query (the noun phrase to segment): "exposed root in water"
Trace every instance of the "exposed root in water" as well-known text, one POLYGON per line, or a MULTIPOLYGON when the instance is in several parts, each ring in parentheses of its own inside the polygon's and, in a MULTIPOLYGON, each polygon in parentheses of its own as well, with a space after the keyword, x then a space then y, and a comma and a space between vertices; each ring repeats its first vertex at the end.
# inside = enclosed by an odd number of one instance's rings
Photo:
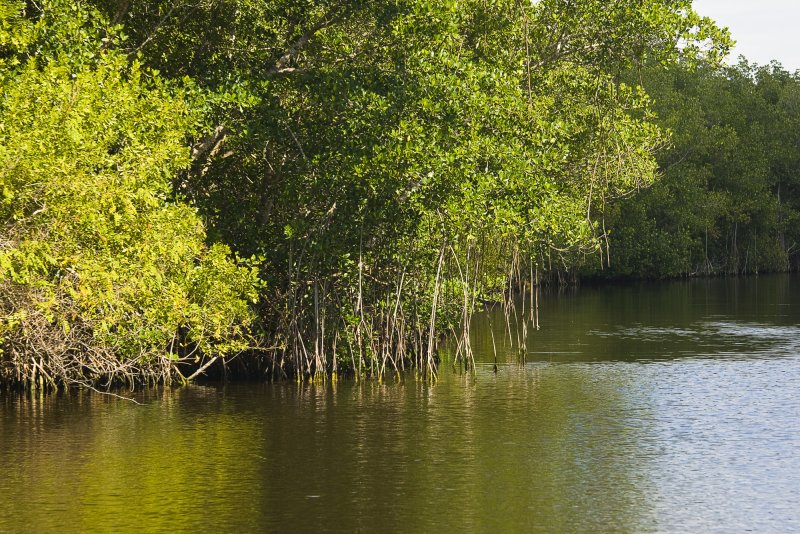
POLYGON ((475 373, 475 359, 471 337, 471 323, 476 312, 502 309, 502 322, 490 328, 495 367, 499 362, 494 329, 502 325, 505 334, 502 339, 518 352, 521 363, 525 363, 532 333, 539 329, 539 295, 546 255, 524 253, 512 242, 494 242, 489 239, 450 240, 443 236, 437 251, 415 251, 412 256, 381 261, 361 253, 351 272, 323 272, 300 250, 286 285, 275 288, 260 310, 263 318, 261 345, 239 355, 204 354, 175 340, 159 354, 148 353, 122 359, 120 348, 101 343, 90 324, 59 321, 29 306, 22 315, 19 304, 6 297, 1 313, 18 321, 11 327, 6 321, 0 346, 0 385, 35 390, 51 390, 72 386, 106 391, 113 388, 191 383, 204 376, 219 379, 247 378, 322 383, 344 376, 381 382, 398 378, 412 368, 419 380, 436 381, 439 370, 441 342, 448 337, 448 358, 454 368, 475 373))
POLYGON ((45 391, 55 391, 62 388, 77 387, 103 392, 115 388, 126 388, 132 390, 138 386, 185 384, 197 378, 219 359, 215 356, 209 357, 197 353, 196 348, 180 346, 175 336, 171 344, 158 354, 144 352, 131 357, 120 358, 121 347, 105 343, 96 335, 94 325, 77 319, 78 312, 69 313, 66 298, 61 308, 67 311, 71 321, 50 314, 24 291, 16 291, 12 286, 4 285, 5 292, 0 299, 0 379, 0 388, 45 391))
MULTIPOLYGON (((296 263, 286 292, 276 294, 269 300, 278 305, 265 313, 273 321, 264 329, 274 333, 268 344, 279 348, 269 354, 269 375, 276 376, 276 370, 301 382, 319 380, 318 376, 337 373, 361 379, 386 380, 389 375, 397 376, 413 368, 423 380, 437 380, 440 344, 447 337, 447 358, 454 369, 475 373, 475 359, 471 337, 471 322, 477 312, 501 309, 506 343, 518 351, 521 362, 525 362, 532 333, 539 329, 539 295, 546 256, 542 253, 525 254, 512 242, 500 242, 483 239, 450 240, 443 236, 436 251, 417 251, 410 257, 400 257, 388 262, 360 254, 351 274, 339 272, 323 274, 313 263, 296 263)), ((496 364, 498 347, 492 330, 492 342, 496 364)))

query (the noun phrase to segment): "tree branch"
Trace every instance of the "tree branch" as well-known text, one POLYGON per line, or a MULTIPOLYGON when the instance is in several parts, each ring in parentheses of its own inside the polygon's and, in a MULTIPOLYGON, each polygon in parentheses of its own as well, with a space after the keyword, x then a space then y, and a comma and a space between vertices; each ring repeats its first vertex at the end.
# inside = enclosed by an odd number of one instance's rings
POLYGON ((334 24, 338 19, 346 11, 343 7, 344 3, 339 3, 331 8, 314 24, 292 43, 285 52, 267 72, 267 76, 272 76, 286 72, 290 72, 294 70, 289 68, 290 63, 296 59, 307 44, 319 31, 334 24))
POLYGON ((223 125, 219 125, 215 129, 213 133, 205 137, 192 147, 192 160, 196 162, 197 161, 212 156, 218 151, 225 139, 229 131, 227 127, 223 125))

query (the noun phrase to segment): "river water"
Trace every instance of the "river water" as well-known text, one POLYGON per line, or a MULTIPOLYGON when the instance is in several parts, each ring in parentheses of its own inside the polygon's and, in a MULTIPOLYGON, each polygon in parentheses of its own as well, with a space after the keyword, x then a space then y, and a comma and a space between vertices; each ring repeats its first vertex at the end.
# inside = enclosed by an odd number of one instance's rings
POLYGON ((527 348, 519 351, 516 328, 496 313, 476 318, 472 339, 478 364, 474 375, 443 364, 435 386, 408 377, 386 384, 342 382, 327 385, 245 384, 137 393, 137 403, 87 392, 39 398, 0 397, 0 532, 184 531, 499 532, 787 532, 800 530, 800 278, 773 276, 760 278, 599 287, 541 296, 539 332, 529 332, 527 348), (494 353, 489 325, 493 325, 499 372, 493 373, 494 353))

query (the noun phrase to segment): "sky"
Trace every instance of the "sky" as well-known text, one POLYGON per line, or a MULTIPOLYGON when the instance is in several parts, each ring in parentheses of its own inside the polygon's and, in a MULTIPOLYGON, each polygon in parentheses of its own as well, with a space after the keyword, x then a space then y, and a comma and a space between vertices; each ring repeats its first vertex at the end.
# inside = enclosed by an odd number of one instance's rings
POLYGON ((789 71, 800 70, 800 0, 693 0, 693 7, 699 14, 711 17, 721 26, 726 26, 730 29, 733 39, 738 42, 727 61, 736 64, 738 55, 742 54, 751 62, 766 64, 775 58, 789 71))

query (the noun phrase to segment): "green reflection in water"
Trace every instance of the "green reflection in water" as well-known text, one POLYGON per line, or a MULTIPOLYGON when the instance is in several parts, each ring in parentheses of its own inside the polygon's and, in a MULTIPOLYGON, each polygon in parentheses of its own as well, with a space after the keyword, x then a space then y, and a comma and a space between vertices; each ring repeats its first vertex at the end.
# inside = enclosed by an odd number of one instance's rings
POLYGON ((626 424, 630 390, 626 376, 598 382, 589 368, 564 373, 547 366, 523 368, 510 366, 496 376, 482 367, 477 377, 447 375, 435 386, 408 380, 399 384, 277 385, 174 390, 139 398, 144 407, 102 396, 81 394, 23 401, 5 400, 1 446, 8 466, 0 509, 4 530, 23 530, 23 524, 49 531, 132 531, 145 524, 148 530, 227 531, 271 529, 424 531, 436 527, 465 530, 573 529, 598 523, 624 528, 647 521, 646 501, 639 487, 648 467, 626 455, 644 429, 626 424))
POLYGON ((800 332, 796 278, 776 277, 739 282, 721 281, 602 288, 542 297, 542 330, 531 334, 527 348, 528 365, 518 365, 517 350, 495 332, 501 349, 499 373, 492 373, 490 337, 478 318, 473 330, 479 364, 475 375, 453 372, 446 363, 435 386, 408 377, 397 383, 279 384, 196 387, 138 394, 140 405, 107 396, 80 393, 40 398, 0 397, 0 532, 120 532, 358 531, 413 532, 445 531, 516 532, 757 530, 761 532, 800 530, 800 516, 795 510, 800 477, 800 439, 794 430, 800 417, 800 332))
POLYGON ((238 444, 260 442, 262 427, 249 419, 230 411, 227 397, 211 387, 164 391, 139 398, 144 406, 99 395, 82 394, 17 401, 6 399, 0 441, 8 483, 2 484, 3 497, 0 507, 0 530, 29 531, 27 525, 38 531, 135 531, 146 525, 148 531, 237 529, 251 527, 263 512, 259 509, 249 509, 246 515, 234 504, 244 486, 250 496, 257 496, 262 484, 254 475, 257 459, 239 454, 238 444))
MULTIPOLYGON (((516 318, 508 327, 500 308, 474 318, 472 343, 477 361, 489 362, 494 355, 489 325, 493 324, 499 362, 521 362, 520 345, 524 345, 526 361, 574 362, 579 361, 631 361, 733 354, 740 355, 744 352, 729 337, 731 333, 741 333, 741 325, 795 326, 800 316, 800 281, 796 276, 774 275, 740 279, 709 279, 656 283, 647 282, 595 287, 590 286, 563 290, 550 289, 543 294, 540 307, 540 331, 535 331, 531 325, 528 301, 518 300, 516 318), (520 326, 527 317, 527 343, 520 326)), ((757 352, 772 350, 771 339, 748 336, 741 340, 757 352)))

